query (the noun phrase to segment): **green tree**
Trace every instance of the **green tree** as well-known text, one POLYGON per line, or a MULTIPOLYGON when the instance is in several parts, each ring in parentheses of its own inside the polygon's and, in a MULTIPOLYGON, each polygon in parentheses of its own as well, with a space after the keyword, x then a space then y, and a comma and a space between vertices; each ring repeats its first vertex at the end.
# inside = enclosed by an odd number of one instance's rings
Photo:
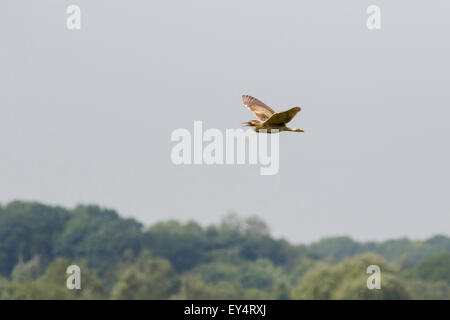
POLYGON ((202 300, 232 299, 242 299, 244 293, 244 289, 238 284, 230 283, 232 282, 221 281, 214 283, 208 283, 204 282, 200 276, 187 274, 183 276, 182 281, 181 291, 172 298, 177 299, 202 300))
POLYGON ((0 275, 8 276, 16 264, 29 260, 35 255, 39 255, 43 261, 51 261, 55 256, 53 251, 57 237, 64 229, 69 216, 66 209, 58 207, 51 207, 32 202, 22 202, 17 201, 9 203, 0 214, 0 275))
POLYGON ((304 277, 298 286, 294 287, 292 291, 292 297, 295 299, 407 299, 410 297, 403 284, 394 274, 394 271, 381 256, 370 254, 366 254, 345 260, 341 264, 330 266, 322 266, 308 272, 304 277), (367 286, 367 279, 369 276, 366 272, 368 265, 378 265, 381 269, 381 278, 382 284, 381 289, 368 290, 367 286))
POLYGON ((418 279, 408 279, 406 282, 406 287, 412 298, 412 299, 425 300, 450 300, 450 285, 443 281, 434 282, 426 281, 418 279))
POLYGON ((425 259, 418 264, 411 272, 412 274, 421 279, 433 282, 442 281, 447 282, 445 283, 450 284, 450 253, 442 253, 430 257, 425 259))
POLYGON ((0 280, 0 299, 14 299, 51 300, 74 299, 102 299, 107 297, 107 293, 103 284, 97 277, 95 272, 80 265, 81 273, 81 290, 69 290, 66 286, 66 281, 69 275, 66 274, 67 267, 74 263, 67 259, 57 258, 48 266, 44 274, 36 280, 33 280, 20 278, 21 282, 8 282, 5 280, 0 280))
POLYGON ((103 299, 108 297, 108 292, 104 283, 98 276, 95 270, 87 268, 84 265, 72 260, 64 258, 57 258, 48 266, 45 272, 34 284, 37 297, 35 299, 103 299), (71 265, 76 265, 80 267, 81 285, 81 290, 76 289, 69 290, 66 285, 69 274, 66 273, 67 269, 71 265))
POLYGON ((63 232, 59 236, 55 245, 55 255, 85 262, 88 267, 97 269, 102 273, 128 258, 139 255, 142 243, 142 225, 133 219, 122 219, 114 210, 102 209, 96 206, 79 206, 70 212, 70 217, 63 232))
POLYGON ((21 283, 13 282, 8 282, 7 279, 3 278, 0 277, 0 300, 20 300, 31 299, 31 297, 29 293, 27 293, 24 287, 21 283))
POLYGON ((162 257, 170 261, 176 271, 181 272, 190 269, 196 265, 207 261, 206 249, 207 241, 206 236, 201 226, 194 222, 190 222, 183 224, 172 220, 172 221, 156 223, 149 228, 145 233, 145 239, 144 241, 146 249, 150 250, 154 256, 162 257))
POLYGON ((331 258, 336 261, 340 261, 346 258, 357 254, 362 252, 363 250, 360 244, 348 237, 331 237, 329 238, 325 238, 317 242, 310 245, 308 249, 312 255, 321 259, 327 258, 331 258))
POLYGON ((222 281, 233 283, 240 283, 241 269, 238 265, 218 262, 213 262, 211 263, 203 264, 196 267, 192 270, 192 273, 197 275, 202 278, 205 282, 210 283, 216 283, 222 281))
POLYGON ((23 282, 37 280, 41 275, 43 267, 42 266, 40 256, 36 254, 31 260, 24 263, 20 263, 15 266, 11 274, 12 281, 19 282, 23 282))
POLYGON ((172 268, 170 262, 162 258, 152 257, 148 252, 144 252, 136 262, 128 266, 124 269, 112 291, 111 298, 116 299, 167 299, 172 295, 178 291, 180 284, 179 278, 172 268))

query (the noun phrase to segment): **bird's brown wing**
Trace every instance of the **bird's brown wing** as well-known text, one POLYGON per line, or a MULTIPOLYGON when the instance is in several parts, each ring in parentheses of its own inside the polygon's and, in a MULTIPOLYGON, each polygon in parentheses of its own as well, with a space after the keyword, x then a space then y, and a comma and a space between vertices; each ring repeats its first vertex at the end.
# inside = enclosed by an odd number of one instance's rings
POLYGON ((264 121, 265 121, 270 118, 274 113, 275 115, 275 111, 265 104, 259 100, 253 97, 246 95, 242 95, 243 104, 251 110, 256 116, 259 120, 264 121))
POLYGON ((300 107, 294 107, 290 109, 289 110, 273 114, 265 123, 265 125, 282 125, 287 123, 290 122, 301 109, 300 107))

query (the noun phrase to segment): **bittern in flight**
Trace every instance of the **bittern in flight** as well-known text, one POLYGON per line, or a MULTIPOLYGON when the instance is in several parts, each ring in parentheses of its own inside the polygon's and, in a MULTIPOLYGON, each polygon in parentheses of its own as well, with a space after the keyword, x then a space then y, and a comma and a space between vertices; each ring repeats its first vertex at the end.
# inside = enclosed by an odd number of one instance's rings
POLYGON ((284 131, 305 132, 301 129, 295 128, 290 128, 285 125, 295 117, 295 115, 302 109, 299 107, 294 107, 286 111, 276 113, 274 110, 259 100, 253 97, 246 95, 242 95, 243 104, 251 110, 256 116, 260 120, 252 120, 242 123, 246 126, 251 126, 257 132, 262 130, 268 133, 272 133, 272 130, 278 130, 278 132, 284 131))

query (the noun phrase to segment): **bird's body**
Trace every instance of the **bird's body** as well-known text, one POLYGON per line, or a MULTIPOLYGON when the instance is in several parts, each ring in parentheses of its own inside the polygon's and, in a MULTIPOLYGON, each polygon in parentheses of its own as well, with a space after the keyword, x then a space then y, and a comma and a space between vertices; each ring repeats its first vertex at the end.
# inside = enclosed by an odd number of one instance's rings
POLYGON ((299 107, 294 107, 286 111, 281 112, 277 113, 271 108, 259 100, 253 97, 246 95, 242 95, 243 104, 248 108, 256 115, 259 120, 251 120, 242 124, 246 126, 250 126, 257 132, 265 132, 269 133, 286 131, 299 132, 305 132, 301 129, 295 128, 290 128, 285 125, 295 117, 295 115, 302 109, 299 107))

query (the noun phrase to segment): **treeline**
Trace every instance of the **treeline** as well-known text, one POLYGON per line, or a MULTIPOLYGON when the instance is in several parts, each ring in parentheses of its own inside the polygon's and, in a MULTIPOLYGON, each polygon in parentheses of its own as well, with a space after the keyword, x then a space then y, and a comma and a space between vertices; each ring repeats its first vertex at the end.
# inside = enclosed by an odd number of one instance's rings
POLYGON ((296 245, 282 239, 273 239, 265 223, 256 217, 242 218, 234 214, 226 215, 219 224, 203 227, 193 221, 185 223, 174 221, 160 222, 146 228, 137 220, 121 218, 115 211, 93 206, 81 206, 71 209, 17 201, 0 207, 0 299, 450 299, 450 238, 442 235, 436 236, 424 241, 411 241, 407 239, 360 243, 347 237, 328 238, 309 245, 296 245), (82 273, 82 289, 73 291, 66 288, 66 268, 72 264, 80 265, 82 273), (368 290, 366 284, 368 276, 365 269, 372 264, 380 266, 382 271, 382 289, 368 290))

